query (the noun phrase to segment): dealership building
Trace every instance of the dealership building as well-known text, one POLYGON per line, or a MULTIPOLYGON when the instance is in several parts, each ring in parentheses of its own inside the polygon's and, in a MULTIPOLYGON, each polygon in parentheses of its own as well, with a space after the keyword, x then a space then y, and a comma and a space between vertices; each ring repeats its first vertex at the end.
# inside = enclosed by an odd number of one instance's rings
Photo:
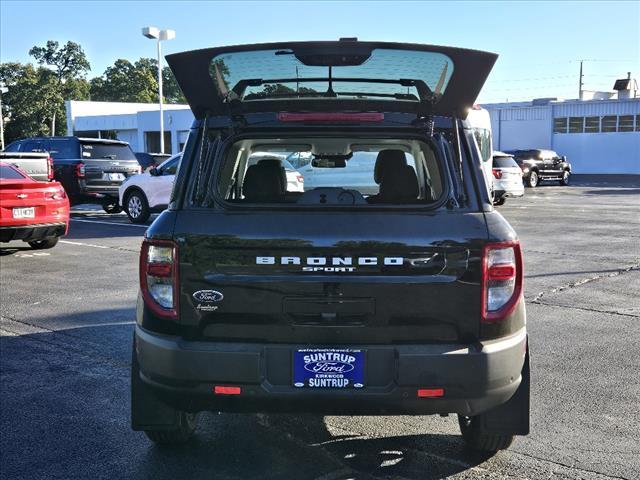
MULTIPOLYGON (((550 149, 566 156, 572 164, 574 173, 589 174, 640 174, 640 98, 635 98, 635 89, 609 95, 616 98, 581 100, 540 99, 529 102, 503 103, 482 105, 490 112, 495 150, 531 149, 550 149)), ((157 104, 72 101, 66 101, 68 135, 115 137, 130 143, 134 151, 159 152, 159 113, 157 104)), ((165 146, 166 153, 174 153, 182 150, 194 117, 187 105, 166 105, 164 110, 165 146)))

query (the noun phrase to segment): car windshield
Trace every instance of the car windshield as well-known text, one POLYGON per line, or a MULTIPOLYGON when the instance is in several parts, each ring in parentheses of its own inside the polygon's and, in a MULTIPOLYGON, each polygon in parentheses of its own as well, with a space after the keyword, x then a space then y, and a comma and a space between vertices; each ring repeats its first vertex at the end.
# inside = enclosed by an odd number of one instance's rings
POLYGON ((137 160, 131 148, 127 144, 92 142, 81 142, 82 152, 82 158, 91 159, 101 159, 124 160, 137 160))
POLYGON ((268 140, 242 140, 233 145, 227 152, 217 176, 217 196, 234 204, 272 203, 302 206, 331 204, 340 205, 424 205, 436 202, 442 196, 444 187, 438 156, 430 146, 420 140, 400 139, 387 139, 372 143, 370 139, 348 138, 306 138, 293 145, 282 144, 283 139, 273 139, 274 145, 267 145, 268 140), (289 178, 285 173, 292 170, 297 174, 289 178), (293 163, 297 158, 303 161, 293 163))
POLYGON ((0 179, 5 180, 23 179, 27 178, 15 169, 5 165, 0 165, 0 179))
POLYGON ((423 51, 377 48, 373 50, 368 58, 364 57, 360 65, 335 66, 331 67, 314 65, 317 55, 311 59, 290 50, 266 50, 231 52, 218 55, 211 60, 210 74, 222 97, 235 97, 245 100, 255 100, 284 97, 324 97, 383 98, 406 100, 418 100, 425 95, 424 86, 428 92, 443 93, 453 72, 453 64, 450 58, 442 53, 423 51))

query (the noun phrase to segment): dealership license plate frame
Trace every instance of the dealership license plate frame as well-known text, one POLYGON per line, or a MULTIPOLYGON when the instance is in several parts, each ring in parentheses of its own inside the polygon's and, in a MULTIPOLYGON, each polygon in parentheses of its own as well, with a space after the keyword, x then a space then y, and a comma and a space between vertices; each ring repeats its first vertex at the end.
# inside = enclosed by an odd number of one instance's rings
MULTIPOLYGON (((293 387, 300 388, 319 390, 345 390, 360 389, 364 388, 365 384, 366 350, 358 348, 328 348, 319 347, 315 348, 302 348, 293 350, 292 360, 293 372, 293 387), (310 368, 305 368, 305 366, 318 362, 305 362, 304 356, 314 354, 336 354, 343 358, 354 357, 353 364, 353 369, 344 372, 330 371, 329 372, 323 371, 313 372, 310 368), (325 380, 324 385, 313 385, 310 379, 319 380, 325 380), (346 380, 349 382, 345 385, 335 385, 346 380), (331 382, 332 378, 338 380, 338 382, 331 382)), ((325 361, 332 367, 338 364, 344 365, 344 362, 325 361)), ((345 363, 349 365, 350 361, 345 363)))
POLYGON ((12 215, 14 219, 31 219, 35 218, 35 207, 15 207, 12 211, 12 215))

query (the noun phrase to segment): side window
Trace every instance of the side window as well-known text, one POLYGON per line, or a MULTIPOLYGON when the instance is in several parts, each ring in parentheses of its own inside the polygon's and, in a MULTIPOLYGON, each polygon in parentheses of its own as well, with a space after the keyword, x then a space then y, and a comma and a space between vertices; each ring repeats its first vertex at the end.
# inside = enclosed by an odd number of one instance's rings
POLYGON ((4 150, 6 152, 16 152, 20 151, 20 147, 21 145, 19 141, 15 141, 17 142, 13 142, 7 146, 6 147, 4 150))
POLYGON ((179 164, 180 157, 176 157, 176 158, 168 162, 162 167, 162 172, 161 170, 162 175, 175 175, 179 164))
POLYGON ((43 151, 42 148, 42 142, 40 141, 28 141, 23 144, 21 151, 26 152, 38 152, 43 151))
POLYGON ((477 128, 473 130, 474 136, 478 145, 480 152, 481 157, 484 162, 488 161, 492 159, 491 134, 488 129, 481 129, 477 128))

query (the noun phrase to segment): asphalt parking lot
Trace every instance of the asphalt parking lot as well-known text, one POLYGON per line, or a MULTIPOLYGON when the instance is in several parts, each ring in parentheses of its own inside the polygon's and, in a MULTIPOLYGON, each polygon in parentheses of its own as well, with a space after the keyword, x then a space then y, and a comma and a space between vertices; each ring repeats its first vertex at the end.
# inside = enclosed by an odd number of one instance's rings
POLYGON ((634 479, 640 477, 640 215, 640 183, 585 182, 567 187, 547 185, 526 192, 525 198, 509 200, 500 210, 519 233, 525 254, 525 285, 532 356, 532 434, 517 438, 511 448, 489 458, 473 454, 465 449, 454 417, 335 417, 268 415, 205 415, 194 441, 175 449, 153 446, 142 433, 129 430, 129 371, 137 282, 138 249, 145 226, 130 225, 124 214, 110 216, 91 208, 75 209, 69 233, 54 249, 36 252, 11 242, 0 257, 1 303, 0 362, 0 476, 7 479, 198 478, 369 479, 487 478, 634 479))

